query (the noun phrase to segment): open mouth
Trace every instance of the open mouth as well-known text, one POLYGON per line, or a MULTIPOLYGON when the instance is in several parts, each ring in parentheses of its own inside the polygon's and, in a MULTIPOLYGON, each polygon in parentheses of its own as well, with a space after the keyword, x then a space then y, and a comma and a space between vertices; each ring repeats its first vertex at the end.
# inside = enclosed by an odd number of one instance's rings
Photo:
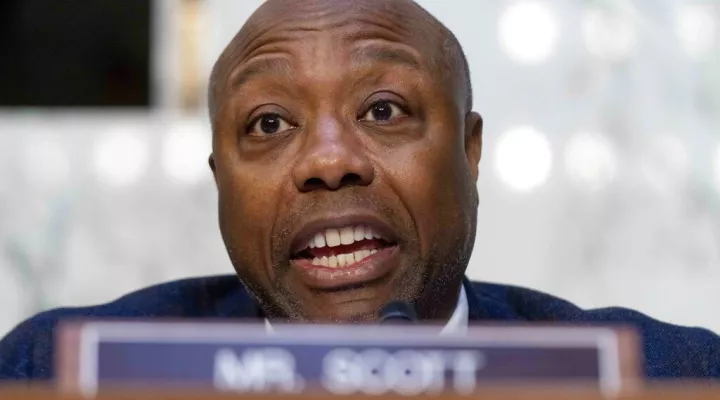
POLYGON ((351 225, 338 228, 328 228, 315 233, 302 248, 293 255, 292 259, 308 262, 313 266, 331 268, 346 268, 354 266, 371 257, 378 252, 396 245, 370 226, 366 225, 351 225))

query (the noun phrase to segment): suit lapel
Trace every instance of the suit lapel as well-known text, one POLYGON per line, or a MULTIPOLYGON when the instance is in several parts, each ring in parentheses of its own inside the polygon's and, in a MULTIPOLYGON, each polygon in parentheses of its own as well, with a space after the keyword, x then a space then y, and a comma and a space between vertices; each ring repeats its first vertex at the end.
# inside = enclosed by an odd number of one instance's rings
POLYGON ((522 316, 514 306, 511 296, 503 289, 502 285, 495 285, 479 282, 472 282, 466 278, 462 281, 468 297, 469 319, 470 323, 474 321, 497 322, 523 321, 527 319, 522 316))
POLYGON ((258 303, 249 292, 239 279, 237 281, 237 288, 218 305, 214 316, 226 318, 236 318, 249 321, 263 321, 264 317, 263 313, 258 303))
POLYGON ((464 287, 466 293, 468 305, 469 321, 478 321, 483 319, 483 310, 479 296, 474 286, 470 280, 465 277, 462 283, 464 287))

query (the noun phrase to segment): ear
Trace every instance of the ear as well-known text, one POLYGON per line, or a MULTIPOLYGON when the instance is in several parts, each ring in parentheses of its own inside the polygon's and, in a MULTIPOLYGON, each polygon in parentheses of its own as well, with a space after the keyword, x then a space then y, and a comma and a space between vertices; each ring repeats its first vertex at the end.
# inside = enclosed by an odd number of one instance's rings
POLYGON ((208 162, 214 178, 217 187, 217 178, 216 167, 214 159, 214 155, 211 153, 208 159, 208 162))
POLYGON ((483 120, 481 116, 476 112, 469 112, 465 119, 465 150, 468 163, 473 178, 476 182, 478 178, 478 169, 482 151, 482 142, 483 120))

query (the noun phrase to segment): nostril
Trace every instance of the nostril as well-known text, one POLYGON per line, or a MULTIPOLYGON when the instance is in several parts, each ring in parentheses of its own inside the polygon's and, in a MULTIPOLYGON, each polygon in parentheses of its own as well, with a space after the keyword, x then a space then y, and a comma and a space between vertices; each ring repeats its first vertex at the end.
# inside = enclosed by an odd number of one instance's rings
POLYGON ((363 179, 359 174, 351 173, 343 175, 340 181, 334 180, 327 180, 317 177, 310 178, 305 181, 301 191, 308 192, 320 189, 336 190, 345 186, 363 185, 363 179))
POLYGON ((357 174, 353 173, 349 173, 345 175, 344 175, 342 179, 341 178, 340 186, 351 185, 358 185, 362 183, 362 178, 357 174))
POLYGON ((306 191, 311 191, 324 188, 327 188, 327 186, 323 180, 319 178, 310 178, 305 181, 303 189, 306 191))

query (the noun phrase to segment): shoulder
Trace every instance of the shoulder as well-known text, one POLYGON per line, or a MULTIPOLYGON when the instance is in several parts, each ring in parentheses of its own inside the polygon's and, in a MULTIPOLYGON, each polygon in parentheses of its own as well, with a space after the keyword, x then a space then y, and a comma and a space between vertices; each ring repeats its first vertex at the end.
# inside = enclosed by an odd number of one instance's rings
POLYGON ((703 328, 678 326, 657 320, 637 311, 618 307, 613 307, 594 309, 583 309, 566 300, 538 291, 510 285, 472 282, 472 286, 480 303, 480 308, 484 303, 495 304, 495 308, 502 307, 503 313, 517 320, 540 322, 614 326, 630 326, 636 329, 641 336, 643 346, 646 376, 657 378, 671 378, 675 377, 692 378, 712 377, 720 378, 720 336, 703 328))
POLYGON ((114 301, 101 305, 73 308, 59 308, 40 313, 21 323, 4 338, 0 342, 0 379, 48 379, 52 377, 51 368, 54 340, 54 331, 59 320, 89 318, 140 318, 157 317, 161 318, 250 317, 254 310, 254 304, 235 275, 226 275, 178 280, 148 287, 126 295, 114 301))

